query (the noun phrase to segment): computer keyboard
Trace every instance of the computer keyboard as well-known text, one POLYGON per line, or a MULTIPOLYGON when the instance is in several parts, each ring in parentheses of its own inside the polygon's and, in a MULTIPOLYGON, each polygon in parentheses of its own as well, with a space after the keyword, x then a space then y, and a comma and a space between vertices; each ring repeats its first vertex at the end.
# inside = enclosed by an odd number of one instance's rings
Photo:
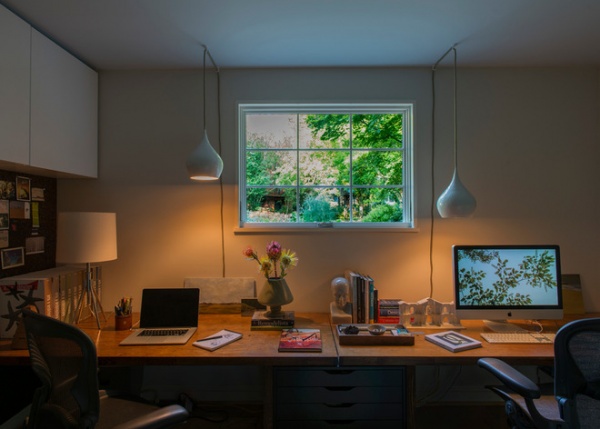
POLYGON ((147 329, 140 332, 139 336, 179 336, 183 335, 188 332, 188 329, 147 329))
POLYGON ((551 344, 554 342, 555 334, 551 333, 523 332, 514 332, 490 333, 486 332, 480 334, 488 343, 500 343, 509 344, 513 343, 544 344, 551 344))

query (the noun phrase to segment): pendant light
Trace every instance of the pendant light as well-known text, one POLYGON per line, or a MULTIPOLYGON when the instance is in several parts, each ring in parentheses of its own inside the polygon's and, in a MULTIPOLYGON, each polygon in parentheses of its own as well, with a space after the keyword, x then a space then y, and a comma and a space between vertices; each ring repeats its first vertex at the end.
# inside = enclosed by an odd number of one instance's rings
POLYGON ((220 178, 223 168, 223 162, 220 156, 214 149, 209 141, 206 128, 206 56, 208 55, 217 72, 218 85, 220 85, 219 70, 207 47, 203 45, 204 50, 203 61, 203 124, 204 128, 203 137, 200 143, 187 159, 186 166, 190 179, 197 180, 216 180, 220 178))
MULTIPOLYGON (((458 172, 458 150, 457 127, 457 60, 456 43, 437 61, 432 70, 434 75, 437 66, 446 56, 446 55, 452 51, 454 55, 454 170, 451 182, 444 192, 439 197, 436 205, 439 213, 442 218, 465 217, 472 215, 476 208, 476 201, 472 194, 465 187, 460 180, 458 172)), ((433 97, 434 102, 433 108, 435 112, 435 88, 434 86, 433 97)), ((435 122, 431 125, 435 128, 435 122)))

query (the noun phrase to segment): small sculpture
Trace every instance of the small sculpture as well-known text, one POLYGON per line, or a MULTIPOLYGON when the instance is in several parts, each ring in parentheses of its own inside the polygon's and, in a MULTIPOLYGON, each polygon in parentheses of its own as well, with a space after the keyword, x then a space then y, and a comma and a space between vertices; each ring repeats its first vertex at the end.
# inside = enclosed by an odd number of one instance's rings
POLYGON ((352 306, 350 294, 350 288, 347 280, 343 277, 335 277, 331 283, 331 290, 334 300, 334 301, 330 303, 330 308, 332 323, 339 324, 352 323, 352 306))

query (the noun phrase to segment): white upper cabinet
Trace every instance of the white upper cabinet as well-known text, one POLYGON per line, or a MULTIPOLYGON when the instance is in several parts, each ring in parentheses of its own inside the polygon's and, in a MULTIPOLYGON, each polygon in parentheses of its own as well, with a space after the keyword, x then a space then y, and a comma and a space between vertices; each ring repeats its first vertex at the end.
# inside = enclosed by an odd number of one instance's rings
POLYGON ((24 164, 29 164, 29 116, 30 94, 30 50, 31 26, 0 5, 0 159, 11 163, 24 164))
POLYGON ((98 155, 98 77, 96 72, 37 31, 32 28, 31 43, 31 94, 30 165, 59 172, 88 177, 97 177, 98 155))
POLYGON ((59 177, 85 177, 96 178, 98 174, 98 76, 96 72, 33 28, 26 22, 0 4, 0 168, 10 169, 23 172, 55 175, 59 177))

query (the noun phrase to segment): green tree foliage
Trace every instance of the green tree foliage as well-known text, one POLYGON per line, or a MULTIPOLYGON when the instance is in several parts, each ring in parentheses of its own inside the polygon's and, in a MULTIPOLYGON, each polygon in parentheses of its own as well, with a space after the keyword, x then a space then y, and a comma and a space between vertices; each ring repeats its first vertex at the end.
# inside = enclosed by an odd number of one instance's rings
POLYGON ((468 305, 526 305, 532 302, 530 295, 513 291, 522 283, 526 283, 530 286, 536 288, 552 289, 557 287, 551 269, 555 262, 555 258, 546 251, 539 254, 525 256, 516 266, 509 266, 509 261, 501 258, 496 251, 477 250, 464 252, 460 257, 489 264, 494 268, 494 280, 489 287, 485 287, 486 273, 482 270, 460 268, 459 272, 460 292, 463 296, 463 301, 468 305))
POLYGON ((304 141, 298 159, 291 157, 295 152, 273 149, 278 147, 274 141, 264 141, 270 137, 252 135, 248 137, 246 159, 246 201, 248 217, 254 219, 265 219, 265 212, 284 213, 296 219, 298 215, 296 205, 296 192, 284 186, 329 186, 333 188, 316 188, 315 194, 303 200, 300 220, 306 222, 325 222, 348 221, 351 212, 353 222, 402 222, 402 194, 397 187, 403 184, 403 169, 402 147, 403 143, 403 116, 399 114, 310 114, 302 116, 303 120, 298 123, 308 129, 312 138, 308 144, 304 141), (279 189, 278 196, 285 195, 285 202, 274 207, 269 206, 268 200, 273 198, 272 190, 266 188, 279 189), (352 207, 347 207, 351 197, 346 188, 353 182, 352 207), (295 170, 298 161, 300 165, 300 171, 295 170), (339 189, 335 192, 330 191, 335 187, 339 189), (352 159, 350 155, 350 146, 352 146, 352 159))

